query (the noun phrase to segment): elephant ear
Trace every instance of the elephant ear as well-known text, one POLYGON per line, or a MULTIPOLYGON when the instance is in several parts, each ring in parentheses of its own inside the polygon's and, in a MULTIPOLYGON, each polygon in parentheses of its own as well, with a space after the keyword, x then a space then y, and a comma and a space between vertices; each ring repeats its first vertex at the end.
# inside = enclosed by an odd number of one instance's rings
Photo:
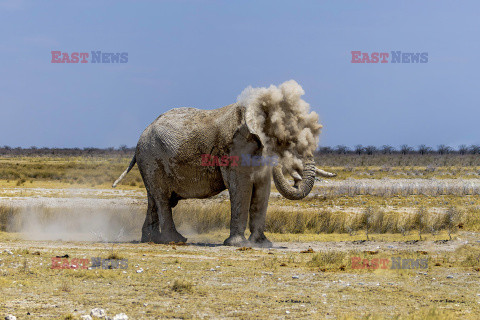
POLYGON ((264 147, 261 141, 259 136, 253 131, 251 129, 246 123, 242 123, 237 129, 233 135, 231 151, 232 154, 240 155, 243 154, 257 155, 261 155, 264 147))

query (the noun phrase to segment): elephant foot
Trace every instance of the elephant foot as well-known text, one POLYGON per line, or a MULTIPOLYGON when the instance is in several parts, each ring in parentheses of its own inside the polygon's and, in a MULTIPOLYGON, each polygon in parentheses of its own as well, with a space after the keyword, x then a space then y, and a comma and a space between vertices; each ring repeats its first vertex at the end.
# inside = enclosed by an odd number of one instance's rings
POLYGON ((253 246, 258 247, 267 248, 271 248, 273 245, 271 241, 267 239, 265 235, 262 233, 260 234, 251 234, 249 238, 249 242, 251 242, 253 246))
POLYGON ((226 246, 235 246, 239 247, 248 246, 249 244, 249 243, 243 235, 230 235, 224 242, 223 244, 226 246))
POLYGON ((183 237, 181 234, 176 231, 171 231, 169 232, 162 232, 157 235, 159 236, 154 237, 153 240, 154 243, 163 244, 168 244, 172 242, 177 243, 183 242, 187 242, 187 238, 183 237))

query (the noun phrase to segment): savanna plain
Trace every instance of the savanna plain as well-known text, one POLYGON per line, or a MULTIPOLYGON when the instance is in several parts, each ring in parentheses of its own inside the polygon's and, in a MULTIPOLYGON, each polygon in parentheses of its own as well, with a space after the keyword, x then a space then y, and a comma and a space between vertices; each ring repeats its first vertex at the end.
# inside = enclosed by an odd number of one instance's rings
POLYGON ((95 308, 104 309, 108 318, 124 312, 131 319, 218 319, 222 318, 261 319, 479 319, 480 312, 480 156, 476 154, 319 154, 316 159, 318 167, 338 174, 335 178, 319 179, 308 197, 300 201, 286 200, 279 195, 273 183, 267 216, 267 237, 274 242, 274 248, 226 247, 221 244, 228 235, 230 208, 228 193, 224 192, 211 199, 181 201, 174 209, 174 218, 180 232, 189 239, 187 243, 171 244, 139 243, 147 205, 146 194, 138 169, 134 168, 116 189, 109 187, 128 165, 131 155, 125 152, 100 155, 3 155, 0 159, 0 316, 14 315, 19 319, 79 319, 95 308), (71 267, 73 259, 128 259, 127 269, 106 269, 52 268, 52 257, 66 257, 71 267), (404 264, 395 269, 392 260, 400 259, 404 264), (389 261, 383 269, 375 261, 389 261))

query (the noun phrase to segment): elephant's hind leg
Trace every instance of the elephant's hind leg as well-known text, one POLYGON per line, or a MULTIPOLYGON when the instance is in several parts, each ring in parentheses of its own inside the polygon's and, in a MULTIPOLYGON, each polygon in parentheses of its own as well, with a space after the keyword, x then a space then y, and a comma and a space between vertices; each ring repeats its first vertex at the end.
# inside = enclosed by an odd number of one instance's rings
POLYGON ((160 238, 159 221, 158 217, 156 204, 154 199, 150 193, 148 193, 148 207, 146 216, 145 221, 142 228, 142 233, 141 242, 151 242, 149 241, 156 242, 160 238))
POLYGON ((182 242, 186 242, 187 238, 183 237, 176 229, 173 219, 172 214, 172 210, 169 200, 161 199, 156 198, 155 201, 157 209, 157 213, 159 221, 161 228, 161 232, 159 238, 154 240, 154 242, 159 243, 182 242))

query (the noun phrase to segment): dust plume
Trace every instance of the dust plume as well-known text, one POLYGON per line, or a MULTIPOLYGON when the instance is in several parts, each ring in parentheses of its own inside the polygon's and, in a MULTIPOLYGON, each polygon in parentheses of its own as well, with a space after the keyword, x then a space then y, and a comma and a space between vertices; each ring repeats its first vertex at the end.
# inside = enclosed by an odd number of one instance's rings
POLYGON ((250 129, 257 134, 265 147, 264 154, 269 155, 275 154, 279 156, 280 162, 288 172, 297 171, 301 172, 303 168, 302 158, 311 157, 318 145, 320 132, 322 127, 318 122, 318 115, 314 112, 309 112, 310 107, 308 103, 301 99, 305 92, 295 80, 289 80, 278 86, 256 88, 248 87, 238 96, 237 103, 247 108, 246 115, 246 122, 250 129))
POLYGON ((132 208, 110 210, 106 208, 82 208, 62 207, 52 208, 38 206, 34 207, 29 207, 18 210, 15 215, 11 216, 6 227, 8 232, 17 232, 22 233, 22 237, 28 240, 52 240, 75 241, 116 242, 138 240, 140 236, 139 233, 144 217, 144 210, 135 210, 132 208))

